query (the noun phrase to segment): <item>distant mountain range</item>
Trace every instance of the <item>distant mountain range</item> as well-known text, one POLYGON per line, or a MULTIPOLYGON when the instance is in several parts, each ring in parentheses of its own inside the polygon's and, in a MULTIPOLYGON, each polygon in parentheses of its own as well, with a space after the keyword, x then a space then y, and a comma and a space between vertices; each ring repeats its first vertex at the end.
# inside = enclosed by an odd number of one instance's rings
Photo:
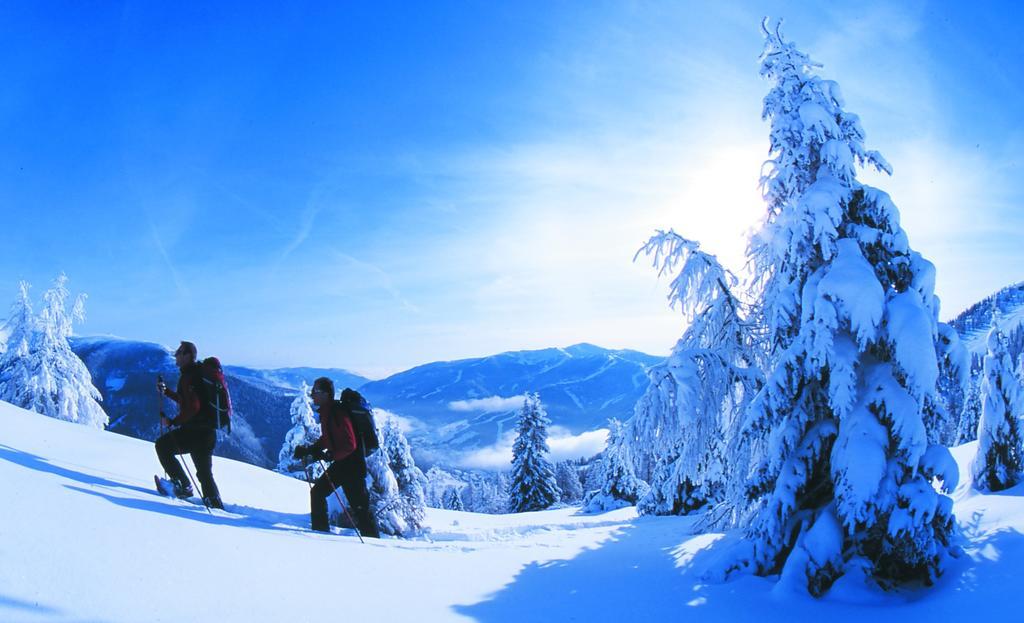
MULTIPOLYGON (((321 375, 334 379, 337 387, 357 387, 374 405, 403 417, 410 425, 409 435, 417 458, 427 464, 453 462, 459 454, 495 443, 504 432, 512 429, 524 392, 538 392, 554 424, 576 434, 602 428, 609 417, 627 418, 648 384, 645 370, 662 359, 635 351, 609 350, 585 343, 568 347, 504 353, 487 357, 423 365, 375 382, 342 369, 286 368, 267 370, 224 365, 234 407, 233 432, 218 446, 218 454, 263 466, 274 466, 285 434, 290 427, 289 407, 303 381, 308 384, 321 375)), ((72 337, 72 348, 85 363, 103 397, 103 406, 110 418, 110 430, 146 440, 158 436, 158 410, 174 408, 154 392, 158 373, 172 384, 178 375, 169 350, 156 344, 105 337, 72 337)))
POLYGON ((538 392, 553 424, 576 434, 602 428, 610 417, 625 419, 632 415, 634 405, 648 387, 647 368, 660 362, 661 358, 630 350, 610 350, 589 344, 578 344, 565 348, 510 352, 479 358, 427 364, 365 385, 360 390, 374 405, 415 420, 409 435, 415 446, 442 454, 469 450, 498 442, 505 431, 512 430, 525 392, 538 392))

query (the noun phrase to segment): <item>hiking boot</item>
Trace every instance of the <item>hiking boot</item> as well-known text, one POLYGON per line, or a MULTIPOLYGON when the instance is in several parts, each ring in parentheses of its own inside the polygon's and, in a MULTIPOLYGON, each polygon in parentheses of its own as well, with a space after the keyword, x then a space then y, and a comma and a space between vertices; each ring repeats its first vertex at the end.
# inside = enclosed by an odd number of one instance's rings
POLYGON ((191 484, 186 481, 174 481, 174 493, 177 498, 182 499, 186 499, 193 496, 194 492, 191 484))

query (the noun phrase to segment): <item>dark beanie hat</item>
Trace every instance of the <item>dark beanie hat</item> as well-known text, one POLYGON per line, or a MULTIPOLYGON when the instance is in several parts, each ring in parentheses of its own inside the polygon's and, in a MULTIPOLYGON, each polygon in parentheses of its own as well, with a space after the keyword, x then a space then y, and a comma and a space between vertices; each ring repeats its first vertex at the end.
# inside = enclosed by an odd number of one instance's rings
POLYGON ((329 378, 325 377, 321 377, 314 380, 313 389, 327 392, 333 399, 335 392, 334 382, 329 378))

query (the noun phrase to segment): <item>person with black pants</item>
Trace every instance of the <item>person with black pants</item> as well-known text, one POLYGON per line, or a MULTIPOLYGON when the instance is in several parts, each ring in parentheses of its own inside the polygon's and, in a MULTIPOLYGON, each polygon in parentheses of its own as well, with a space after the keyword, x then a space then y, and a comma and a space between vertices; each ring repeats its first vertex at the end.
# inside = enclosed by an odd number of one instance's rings
POLYGON ((163 468, 174 484, 177 497, 189 497, 193 494, 192 487, 176 455, 190 453, 196 468, 196 473, 205 503, 211 508, 223 509, 223 504, 212 471, 212 457, 216 442, 217 417, 202 376, 201 366, 197 361, 197 348, 193 343, 182 341, 174 355, 180 374, 176 391, 172 391, 160 380, 157 385, 159 391, 176 402, 180 409, 176 418, 168 418, 161 413, 161 425, 172 429, 158 438, 155 444, 157 454, 163 468))
POLYGON ((366 485, 367 470, 364 453, 355 434, 351 418, 345 405, 334 400, 334 382, 324 376, 315 381, 310 395, 319 414, 321 429, 321 437, 309 446, 300 445, 295 448, 294 457, 300 459, 309 456, 318 459, 325 455, 332 461, 326 472, 316 480, 310 492, 311 526, 313 530, 328 532, 327 499, 339 485, 343 490, 350 506, 350 510, 361 536, 379 538, 378 530, 369 508, 369 497, 366 485))

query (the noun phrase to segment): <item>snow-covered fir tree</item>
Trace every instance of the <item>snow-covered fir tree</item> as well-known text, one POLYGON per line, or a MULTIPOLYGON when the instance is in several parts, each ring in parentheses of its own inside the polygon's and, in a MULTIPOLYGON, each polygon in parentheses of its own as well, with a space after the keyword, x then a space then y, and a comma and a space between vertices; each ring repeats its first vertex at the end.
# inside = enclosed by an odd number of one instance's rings
POLYGON ((575 504, 581 501, 584 493, 576 464, 574 461, 562 461, 556 464, 556 479, 561 495, 561 501, 566 504, 575 504))
POLYGON ((11 403, 16 392, 31 386, 31 369, 25 364, 30 351, 30 344, 34 339, 37 321, 29 292, 31 286, 25 280, 19 283, 18 295, 12 305, 10 314, 3 327, 4 344, 0 351, 0 398, 11 403))
POLYGON ((547 429, 550 422, 538 395, 534 393, 526 395, 523 407, 519 415, 518 432, 513 448, 512 472, 509 493, 509 512, 526 512, 546 509, 559 500, 560 496, 552 465, 548 458, 547 429))
POLYGON ((499 484, 499 473, 471 471, 466 478, 466 485, 459 491, 465 510, 475 512, 493 514, 506 513, 508 509, 507 494, 503 493, 499 484))
POLYGON ((445 509, 450 510, 461 511, 465 510, 460 491, 456 486, 449 486, 445 491, 443 504, 445 509))
POLYGON ((596 493, 588 494, 583 503, 584 508, 592 512, 608 510, 635 504, 648 493, 648 485, 637 477, 634 470, 630 443, 624 426, 619 420, 612 418, 609 422, 609 432, 605 449, 602 455, 602 467, 604 479, 602 486, 596 493))
POLYGON ((981 416, 978 426, 978 446, 973 465, 974 484, 979 490, 1000 491, 1009 488, 1020 482, 1024 473, 1024 441, 1021 428, 1024 415, 1024 390, 1016 374, 1008 352, 1005 337, 994 322, 987 339, 988 350, 984 359, 980 395, 982 406, 981 416))
POLYGON ((491 500, 488 513, 495 514, 502 514, 507 513, 510 505, 510 498, 511 480, 510 473, 506 471, 500 471, 494 475, 494 482, 490 490, 491 491, 490 498, 491 500))
POLYGON ((981 417, 982 408, 981 391, 982 378, 980 374, 970 378, 963 401, 959 418, 958 430, 956 444, 963 444, 977 439, 978 427, 981 417))
POLYGON ((5 330, 8 336, 6 348, 0 358, 0 399, 51 417, 102 429, 108 424, 108 417, 99 404, 102 399, 100 392, 93 385, 91 376, 85 365, 71 349, 69 339, 73 333, 73 323, 84 321, 85 294, 79 295, 69 311, 67 305, 70 294, 67 288, 67 277, 61 274, 44 294, 42 305, 38 313, 33 313, 28 284, 22 282, 5 330))
POLYGON ((408 441, 401 429, 397 418, 387 415, 384 419, 381 432, 381 447, 387 457, 389 466, 397 481, 401 505, 400 511, 405 524, 405 533, 412 533, 421 531, 425 517, 426 497, 425 490, 427 479, 421 470, 417 467, 408 441))
POLYGON ((971 359, 970 354, 954 329, 946 323, 939 323, 937 344, 939 357, 939 373, 937 389, 939 398, 937 408, 930 413, 931 417, 925 421, 929 442, 953 447, 957 442, 960 418, 971 378, 971 359))
POLYGON ((318 440, 321 434, 321 429, 309 397, 309 386, 303 381, 301 385, 300 392, 293 401, 290 408, 292 427, 286 434, 285 439, 279 454, 279 462, 276 469, 282 473, 305 479, 306 475, 302 461, 293 459, 294 449, 300 445, 308 446, 318 440))
POLYGON ((452 474, 438 466, 434 465, 428 469, 425 475, 427 482, 425 489, 426 505, 432 508, 444 508, 443 501, 444 493, 449 486, 460 481, 452 474))
POLYGON ((664 514, 686 513, 722 499, 729 477, 726 467, 744 464, 735 454, 741 449, 726 447, 750 398, 762 383, 756 360, 758 351, 742 313, 744 306, 733 292, 738 280, 713 257, 700 249, 698 243, 671 232, 658 231, 639 252, 652 256, 659 275, 674 274, 668 298, 671 307, 679 307, 690 324, 666 361, 650 369, 648 389, 636 405, 629 427, 631 435, 628 443, 641 476, 650 480, 649 498, 640 503, 641 512, 664 514))
POLYGON ((368 489, 371 510, 380 532, 389 535, 403 536, 413 531, 406 523, 403 517, 403 505, 397 480, 389 465, 387 453, 378 449, 366 457, 367 471, 372 480, 368 489))
POLYGON ((845 111, 838 85, 813 74, 816 64, 768 25, 760 73, 773 84, 764 102, 764 117, 771 121, 770 154, 762 186, 769 212, 748 251, 755 272, 756 318, 769 351, 765 386, 755 395, 744 423, 744 436, 753 460, 747 492, 733 503, 742 508, 746 538, 731 569, 750 569, 761 575, 781 574, 783 582, 804 587, 815 596, 825 592, 853 560, 882 586, 935 581, 954 550, 952 500, 932 487, 934 477, 950 492, 960 476, 947 447, 929 443, 925 422, 939 409, 936 387, 938 372, 938 301, 934 295, 935 267, 910 247, 895 206, 884 192, 857 182, 855 167, 869 165, 891 173, 883 157, 864 148, 864 134, 857 116, 845 111))
POLYGON ((585 462, 581 467, 584 494, 584 498, 590 496, 602 488, 604 483, 604 470, 603 466, 602 455, 598 454, 585 462))

